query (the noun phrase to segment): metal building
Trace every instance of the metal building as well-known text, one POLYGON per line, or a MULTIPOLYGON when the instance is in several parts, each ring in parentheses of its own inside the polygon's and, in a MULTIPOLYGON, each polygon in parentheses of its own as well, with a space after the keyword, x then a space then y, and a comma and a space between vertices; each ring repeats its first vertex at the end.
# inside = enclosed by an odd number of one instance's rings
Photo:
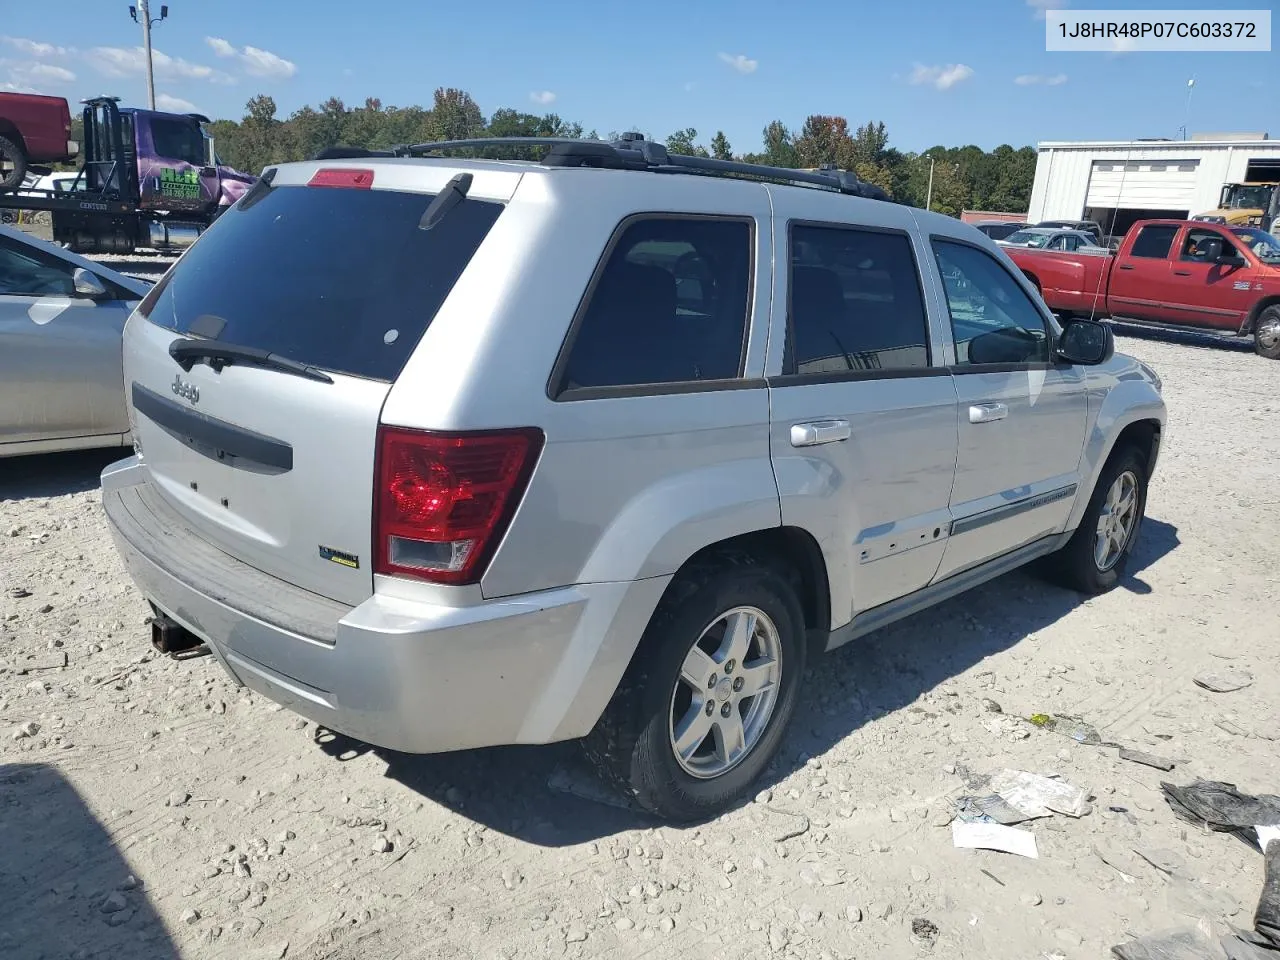
POLYGON ((1038 157, 1027 220, 1089 219, 1099 222, 1107 233, 1120 236, 1137 219, 1161 217, 1184 218, 1217 208, 1224 183, 1280 182, 1280 140, 1270 140, 1266 133, 1245 134, 1197 134, 1189 140, 1139 140, 1128 142, 1043 142, 1038 145, 1038 157))

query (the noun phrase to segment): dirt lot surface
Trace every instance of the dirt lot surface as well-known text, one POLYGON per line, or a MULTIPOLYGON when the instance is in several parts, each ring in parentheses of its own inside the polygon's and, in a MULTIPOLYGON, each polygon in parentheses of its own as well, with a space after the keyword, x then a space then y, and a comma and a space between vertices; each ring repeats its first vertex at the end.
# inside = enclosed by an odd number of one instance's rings
POLYGON ((145 605, 119 564, 106 532, 95 478, 111 454, 37 458, 0 464, 0 957, 11 958, 371 958, 907 958, 1099 958, 1116 942, 1209 918, 1249 928, 1262 881, 1262 857, 1238 840, 1177 821, 1160 795, 1159 781, 1229 780, 1248 793, 1280 792, 1280 620, 1275 612, 1280 560, 1280 366, 1246 353, 1126 339, 1120 344, 1163 374, 1171 421, 1136 560, 1122 589, 1088 601, 1017 573, 820 660, 784 751, 755 801, 698 828, 677 829, 548 786, 549 779, 583 783, 573 745, 428 757, 393 756, 331 735, 231 685, 212 657, 173 662, 150 651, 145 605), (1060 776, 1094 796, 1088 813, 1031 821, 1040 859, 954 848, 950 822, 966 778, 1009 768, 1060 776), (1023 721, 1033 713, 1078 714, 1111 739, 1177 763, 1167 774, 1023 721), (1203 671, 1247 671, 1251 685, 1216 694, 1192 682, 1203 671))

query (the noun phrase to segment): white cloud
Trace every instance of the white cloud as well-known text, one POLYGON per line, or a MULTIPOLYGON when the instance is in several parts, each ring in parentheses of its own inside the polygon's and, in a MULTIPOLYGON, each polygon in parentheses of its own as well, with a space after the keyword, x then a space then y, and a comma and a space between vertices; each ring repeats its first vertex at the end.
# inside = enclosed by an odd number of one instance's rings
POLYGON ((15 93, 37 93, 35 89, 18 83, 13 81, 0 81, 0 91, 15 93))
POLYGON ((267 50, 247 45, 239 50, 225 39, 216 37, 206 37, 205 40, 216 56, 237 61, 245 72, 251 76, 278 79, 287 79, 298 73, 296 64, 267 50))
POLYGON ((196 112, 196 108, 194 104, 187 100, 164 93, 160 93, 156 95, 156 105, 159 110, 178 113, 185 113, 196 112))
POLYGON ((1045 19, 1046 15, 1046 11, 1065 8, 1069 6, 1069 0, 1025 0, 1027 6, 1033 9, 1035 18, 1039 20, 1045 19))
POLYGON ((723 52, 718 55, 720 60, 739 73, 746 75, 755 72, 758 67, 758 60, 751 59, 742 54, 733 55, 723 52))
POLYGON ((1049 86, 1058 86, 1067 82, 1068 78, 1066 74, 1061 73, 1051 75, 1027 74, 1016 76, 1013 83, 1020 86, 1042 85, 1049 86))
MULTIPOLYGON (((115 78, 145 75, 145 52, 142 47, 123 48, 117 47, 94 47, 86 53, 86 60, 103 76, 115 78)), ((223 72, 206 65, 194 63, 181 58, 172 57, 153 48, 152 59, 155 76, 164 79, 201 80, 217 83, 234 83, 235 79, 223 72)))
POLYGON ((206 42, 217 56, 227 58, 236 56, 236 51, 234 46, 224 39, 215 37, 205 37, 206 42))
POLYGON ((28 56, 41 59, 65 56, 69 53, 74 53, 74 48, 68 48, 31 40, 26 38, 3 36, 0 40, 28 56))
POLYGON ((909 77, 909 82, 914 85, 930 85, 939 90, 946 90, 972 77, 974 73, 972 68, 964 64, 953 64, 928 66, 916 63, 909 77))
POLYGON ((530 92, 529 97, 533 103, 544 106, 547 106, 555 102, 557 96, 554 92, 547 90, 530 92))
POLYGON ((15 92, 37 92, 40 87, 52 84, 75 82, 76 76, 72 71, 56 65, 32 61, 19 61, 0 59, 0 67, 5 68, 5 88, 15 92))

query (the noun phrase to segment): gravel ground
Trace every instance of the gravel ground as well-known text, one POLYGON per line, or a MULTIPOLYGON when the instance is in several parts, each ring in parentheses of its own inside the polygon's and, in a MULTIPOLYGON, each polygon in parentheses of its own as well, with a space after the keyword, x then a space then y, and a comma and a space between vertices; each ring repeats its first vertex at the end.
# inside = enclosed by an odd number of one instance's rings
POLYGON ((151 654, 144 605, 110 547, 95 483, 111 453, 7 461, 0 472, 0 955, 9 958, 275 958, 796 957, 1101 958, 1113 943, 1207 918, 1249 928, 1262 881, 1261 856, 1227 835, 1204 832, 1174 818, 1159 793, 1160 780, 1226 779, 1247 792, 1280 792, 1280 665, 1275 608, 1280 531, 1280 367, 1250 354, 1125 338, 1121 347, 1153 364, 1164 378, 1171 423, 1131 576, 1121 589, 1088 601, 1016 573, 844 649, 815 669, 784 753, 755 801, 698 828, 675 829, 547 785, 589 786, 571 745, 426 757, 397 756, 333 736, 230 684, 209 656, 177 662, 151 654), (1086 815, 1033 821, 1040 859, 954 848, 949 821, 966 776, 1010 768, 1063 777, 1095 797, 1086 815), (1018 720, 1038 712, 1080 715, 1110 739, 1175 760, 1167 774, 1018 720), (1214 694, 1192 683, 1203 670, 1248 670, 1252 685, 1214 694))

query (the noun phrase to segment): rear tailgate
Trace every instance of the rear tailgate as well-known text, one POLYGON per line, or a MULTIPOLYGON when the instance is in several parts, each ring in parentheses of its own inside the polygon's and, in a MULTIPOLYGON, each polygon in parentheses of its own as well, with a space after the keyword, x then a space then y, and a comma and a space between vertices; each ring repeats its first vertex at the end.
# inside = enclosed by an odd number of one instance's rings
POLYGON ((467 197, 428 231, 419 224, 434 195, 459 171, 446 163, 337 161, 279 167, 273 183, 230 209, 189 249, 129 322, 125 333, 125 374, 136 438, 152 480, 187 524, 228 553, 270 575, 334 600, 356 605, 372 594, 371 523, 377 425, 385 397, 419 340, 514 191, 519 175, 512 171, 477 172, 467 197), (312 377, 240 360, 215 370, 216 360, 199 359, 186 370, 168 352, 173 341, 194 339, 261 350, 313 368, 312 377), (328 186, 307 186, 318 169, 362 172, 323 175, 328 186))

